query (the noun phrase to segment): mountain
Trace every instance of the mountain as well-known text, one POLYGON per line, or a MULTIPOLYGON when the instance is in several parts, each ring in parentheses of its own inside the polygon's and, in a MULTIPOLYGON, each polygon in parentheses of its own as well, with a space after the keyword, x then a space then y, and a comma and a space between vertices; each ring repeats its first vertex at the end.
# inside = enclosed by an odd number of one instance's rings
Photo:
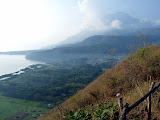
MULTIPOLYGON (((93 112, 91 111, 99 109, 97 108, 104 104, 108 105, 110 101, 111 102, 116 102, 117 104, 118 96, 117 98, 117 93, 122 97, 123 97, 125 102, 129 103, 130 105, 132 104, 142 97, 143 95, 144 94, 148 92, 149 81, 151 81, 160 82, 160 65, 159 67, 160 59, 160 47, 155 46, 151 46, 149 47, 143 48, 140 50, 134 53, 125 60, 110 70, 106 72, 100 76, 94 81, 87 86, 87 87, 80 91, 74 96, 64 102, 37 120, 61 120, 65 119, 63 117, 69 114, 71 110, 76 111, 81 108, 82 109, 88 110, 90 115, 94 116, 93 112)), ((142 119, 146 118, 146 107, 147 105, 144 101, 143 104, 141 104, 136 108, 132 111, 131 111, 127 117, 129 119, 142 119)), ((160 106, 160 102, 156 96, 159 93, 155 93, 152 97, 153 97, 152 102, 155 103, 152 107, 152 119, 156 119, 156 120, 160 119, 160 110, 159 112, 160 106)), ((101 110, 104 108, 100 108, 99 110, 101 110)))
POLYGON ((91 36, 98 34, 100 34, 100 32, 96 31, 86 30, 84 30, 79 33, 75 35, 69 37, 65 40, 57 44, 55 47, 59 47, 70 46, 70 45, 78 43, 91 36))
POLYGON ((138 19, 133 17, 126 13, 122 12, 117 12, 119 13, 109 14, 104 16, 103 19, 106 24, 107 24, 114 20, 118 20, 126 24, 127 25, 136 24, 140 21, 138 19))
POLYGON ((126 35, 130 36, 139 35, 140 32, 142 35, 149 36, 156 36, 160 35, 160 27, 156 27, 154 28, 145 28, 137 30, 134 32, 126 34, 126 35))
POLYGON ((135 18, 126 13, 121 12, 117 12, 119 13, 109 14, 107 15, 102 18, 103 21, 106 25, 111 23, 112 21, 117 20, 120 22, 121 28, 122 29, 131 30, 129 29, 133 30, 136 29, 149 28, 153 27, 152 23, 149 21, 145 20, 141 20, 137 18, 135 18))
POLYGON ((68 47, 64 47, 56 48, 49 50, 38 52, 34 52, 26 56, 27 59, 37 60, 39 61, 50 62, 63 60, 79 58, 88 57, 97 57, 102 55, 106 55, 108 50, 112 48, 116 48, 118 52, 119 53, 123 53, 127 51, 127 46, 125 45, 128 45, 131 39, 130 37, 112 36, 106 36, 100 35, 98 36, 93 36, 86 39, 82 42, 74 45, 75 46, 68 47), (120 44, 122 43, 127 43, 125 44, 120 44))
MULTIPOLYGON (((26 56, 27 59, 35 60, 39 61, 48 62, 54 62, 64 60, 79 58, 84 58, 93 57, 91 58, 98 57, 102 57, 107 56, 107 54, 108 50, 113 49, 117 50, 116 51, 116 54, 124 54, 129 53, 131 44, 133 46, 135 46, 137 43, 138 37, 128 36, 117 36, 99 35, 95 35, 97 36, 92 36, 79 43, 73 45, 68 47, 64 47, 56 48, 49 50, 34 52, 26 56)), ((160 36, 148 36, 147 40, 150 44, 158 42, 160 40, 160 36)))
POLYGON ((147 35, 147 40, 150 44, 154 43, 155 44, 159 44, 160 36, 160 28, 156 26, 153 26, 151 22, 149 21, 144 20, 140 20, 129 15, 125 13, 120 12, 113 14, 107 15, 101 18, 101 22, 105 25, 103 26, 109 27, 109 29, 101 30, 94 30, 86 29, 75 35, 70 37, 62 42, 58 44, 52 49, 42 51, 34 52, 26 56, 27 59, 38 60, 38 61, 49 62, 61 61, 62 60, 78 58, 89 57, 100 57, 105 56, 109 49, 116 49, 116 53, 118 54, 122 54, 127 53, 130 51, 130 45, 134 46, 139 38, 136 36, 139 36, 139 32, 141 32, 143 36, 147 35))
POLYGON ((126 13, 120 12, 117 13, 105 15, 100 18, 101 24, 102 24, 107 28, 105 29, 100 29, 100 30, 93 26, 92 28, 89 27, 84 29, 78 33, 69 37, 63 41, 55 45, 51 45, 45 48, 52 48, 68 46, 73 44, 78 43, 91 36, 98 35, 124 35, 128 33, 132 33, 140 29, 145 28, 150 28, 154 27, 150 21, 140 20, 137 18, 135 18, 126 13), (116 25, 120 26, 117 29, 116 25))

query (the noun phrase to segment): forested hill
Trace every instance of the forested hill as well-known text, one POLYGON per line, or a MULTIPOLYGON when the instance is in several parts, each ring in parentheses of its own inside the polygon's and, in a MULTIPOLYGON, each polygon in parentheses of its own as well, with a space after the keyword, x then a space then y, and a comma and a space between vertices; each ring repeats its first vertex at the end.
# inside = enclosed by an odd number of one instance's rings
MULTIPOLYGON (((81 42, 68 47, 64 47, 56 48, 49 50, 34 52, 26 56, 27 59, 36 60, 46 62, 51 62, 59 60, 70 59, 76 58, 91 57, 99 57, 107 54, 108 50, 113 49, 115 49, 117 54, 119 54, 128 53, 130 50, 130 46, 132 46, 136 45, 139 38, 135 36, 136 37, 130 36, 111 36, 101 35, 97 35, 88 38, 81 42)), ((156 36, 149 36, 148 35, 147 40, 150 44, 154 43, 157 44, 160 39, 160 36, 156 36)))
MULTIPOLYGON (((116 120, 118 119, 112 119, 114 115, 119 115, 113 113, 119 109, 117 105, 117 108, 111 109, 114 107, 108 107, 109 103, 112 102, 117 103, 118 97, 124 97, 124 102, 130 105, 134 103, 147 93, 149 89, 150 82, 155 81, 157 85, 160 81, 160 47, 156 46, 150 46, 148 47, 144 47, 140 50, 134 53, 125 60, 113 68, 104 73, 86 87, 80 91, 74 96, 64 102, 40 118, 38 120, 63 120, 64 116, 68 116, 70 113, 70 116, 76 116, 78 110, 82 110, 82 113, 87 113, 91 117, 97 120, 101 119, 106 115, 108 119, 116 120), (83 110, 89 111, 87 112, 83 112, 83 110), (120 95, 117 97, 117 93, 120 95)), ((147 118, 147 104, 148 103, 144 102, 134 109, 127 115, 127 119, 132 119, 141 120, 147 118)), ((160 104, 159 95, 160 91, 156 91, 152 96, 152 120, 160 120, 160 104)), ((68 120, 73 120, 72 118, 68 120)))

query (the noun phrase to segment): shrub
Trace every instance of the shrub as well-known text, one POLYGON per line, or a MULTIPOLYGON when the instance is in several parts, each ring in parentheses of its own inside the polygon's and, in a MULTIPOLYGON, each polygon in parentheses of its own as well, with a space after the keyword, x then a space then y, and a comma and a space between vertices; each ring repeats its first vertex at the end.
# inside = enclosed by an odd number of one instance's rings
POLYGON ((119 117, 119 113, 117 108, 117 104, 115 103, 110 103, 109 106, 105 105, 101 107, 99 107, 95 110, 94 111, 92 115, 91 114, 90 115, 88 111, 84 110, 81 109, 75 112, 75 113, 71 111, 70 112, 69 116, 66 117, 65 115, 64 118, 66 120, 90 120, 88 119, 97 120, 117 120, 119 117))
POLYGON ((74 113, 71 111, 70 112, 69 116, 68 117, 64 116, 64 119, 67 120, 86 120, 91 119, 91 116, 88 111, 84 110, 80 110, 82 109, 78 110, 78 111, 74 113))

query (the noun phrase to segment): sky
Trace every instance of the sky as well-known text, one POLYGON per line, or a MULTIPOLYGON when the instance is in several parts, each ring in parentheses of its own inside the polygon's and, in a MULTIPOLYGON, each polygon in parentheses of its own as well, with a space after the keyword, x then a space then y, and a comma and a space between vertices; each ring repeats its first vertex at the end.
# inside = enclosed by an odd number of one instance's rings
POLYGON ((22 50, 39 49, 59 42, 64 40, 68 37, 76 34, 86 29, 91 28, 97 30, 102 30, 115 28, 119 29, 120 22, 117 20, 112 21, 108 26, 103 25, 105 24, 99 19, 108 14, 111 14, 119 12, 124 12, 136 18, 143 20, 150 21, 155 24, 160 25, 160 17, 159 13, 160 9, 160 0, 0 0, 0 51, 11 51, 22 50))

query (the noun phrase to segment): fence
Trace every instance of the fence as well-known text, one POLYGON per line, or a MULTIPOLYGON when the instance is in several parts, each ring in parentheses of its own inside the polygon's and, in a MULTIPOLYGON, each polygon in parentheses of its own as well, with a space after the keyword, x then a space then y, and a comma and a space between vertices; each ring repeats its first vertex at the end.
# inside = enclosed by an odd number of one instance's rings
POLYGON ((155 92, 160 87, 160 83, 155 87, 154 88, 155 82, 152 82, 152 83, 150 87, 149 92, 146 94, 136 102, 130 106, 129 105, 127 102, 123 107, 123 98, 122 97, 120 98, 119 99, 120 115, 120 116, 119 120, 126 120, 126 115, 133 109, 146 99, 148 99, 148 120, 151 120, 151 94, 155 92))

